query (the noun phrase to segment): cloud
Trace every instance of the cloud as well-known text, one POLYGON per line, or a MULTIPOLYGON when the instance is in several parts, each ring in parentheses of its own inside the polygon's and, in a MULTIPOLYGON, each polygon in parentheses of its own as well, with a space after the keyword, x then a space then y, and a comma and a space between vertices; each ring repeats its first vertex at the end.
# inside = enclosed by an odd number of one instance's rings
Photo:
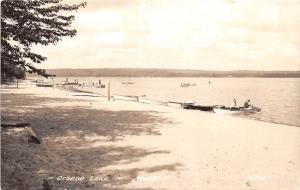
POLYGON ((49 67, 139 67, 187 68, 196 69, 212 69, 216 70, 257 68, 274 69, 300 70, 300 59, 299 55, 300 49, 300 3, 292 1, 285 2, 269 0, 214 0, 210 1, 202 0, 191 0, 187 1, 179 0, 143 0, 139 1, 119 0, 114 1, 106 0, 95 1, 89 0, 85 11, 77 11, 74 26, 78 31, 78 35, 71 39, 66 39, 55 46, 51 46, 44 49, 48 56, 49 67), (65 64, 56 64, 59 60, 65 64), (76 60, 73 59, 76 54, 76 60))

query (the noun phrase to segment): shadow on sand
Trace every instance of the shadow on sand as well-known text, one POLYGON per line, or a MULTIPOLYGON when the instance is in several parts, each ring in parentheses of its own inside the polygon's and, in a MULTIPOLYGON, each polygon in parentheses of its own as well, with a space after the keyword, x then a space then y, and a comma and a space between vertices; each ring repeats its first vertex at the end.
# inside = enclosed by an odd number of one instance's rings
MULTIPOLYGON (((125 136, 140 135, 160 135, 159 128, 165 125, 172 125, 173 122, 161 116, 158 112, 148 111, 112 111, 91 109, 88 107, 65 107, 59 106, 60 103, 85 101, 83 100, 74 100, 59 98, 49 98, 37 97, 29 95, 6 94, 2 94, 1 106, 2 108, 2 121, 23 121, 30 122, 36 132, 43 140, 42 145, 28 144, 26 140, 20 135, 7 130, 2 130, 1 136, 2 148, 2 189, 37 189, 42 187, 43 180, 48 179, 48 182, 53 189, 106 189, 108 190, 127 189, 123 186, 129 183, 141 173, 155 174, 155 172, 166 171, 177 171, 181 165, 180 163, 172 163, 164 165, 149 166, 140 168, 135 168, 111 170, 107 173, 103 173, 103 168, 115 166, 122 164, 128 164, 137 162, 145 157, 156 154, 169 154, 168 150, 148 150, 132 146, 115 146, 114 142, 121 141, 125 136), (65 181, 55 180, 59 176, 85 176, 84 181, 65 181), (104 181, 92 182, 88 180, 90 176, 100 176, 104 181), (52 102, 57 104, 57 106, 46 106, 44 102, 52 102), (98 142, 104 143, 96 146, 90 146, 98 142), (50 181, 48 177, 55 177, 50 181), (86 138, 91 136, 96 138, 86 138)), ((136 188, 136 190, 150 190, 154 188, 136 188)))

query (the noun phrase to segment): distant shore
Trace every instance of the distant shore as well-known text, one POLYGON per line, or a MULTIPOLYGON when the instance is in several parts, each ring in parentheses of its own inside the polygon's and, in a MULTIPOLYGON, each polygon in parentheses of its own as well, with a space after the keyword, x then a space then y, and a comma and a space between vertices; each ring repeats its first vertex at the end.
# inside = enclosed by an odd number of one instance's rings
POLYGON ((2 122, 14 121, 19 122, 30 122, 35 132, 42 140, 42 145, 34 145, 27 143, 23 131, 14 129, 2 130, 2 189, 17 188, 40 189, 46 181, 54 189, 95 189, 99 188, 109 190, 115 189, 122 190, 151 189, 181 190, 186 189, 226 190, 277 189, 286 190, 297 189, 300 185, 299 175, 300 171, 299 155, 300 149, 300 128, 234 117, 187 110, 157 105, 140 104, 135 102, 117 101, 107 101, 107 98, 95 97, 78 97, 70 96, 69 92, 55 88, 39 88, 34 85, 21 84, 19 88, 10 88, 2 87, 1 92, 2 102, 2 122), (102 179, 97 181, 84 180, 92 178, 102 179), (74 177, 73 181, 61 180, 56 179, 68 179, 74 177), (76 177, 83 180, 75 181, 76 177))
MULTIPOLYGON (((133 69, 125 68, 106 68, 76 69, 71 69, 46 69, 49 73, 57 76, 58 77, 214 77, 218 78, 225 77, 249 77, 272 78, 300 78, 300 71, 270 71, 248 70, 244 70, 222 71, 196 70, 171 69, 153 69, 131 68, 133 69)), ((33 76, 32 74, 28 76, 33 76)))

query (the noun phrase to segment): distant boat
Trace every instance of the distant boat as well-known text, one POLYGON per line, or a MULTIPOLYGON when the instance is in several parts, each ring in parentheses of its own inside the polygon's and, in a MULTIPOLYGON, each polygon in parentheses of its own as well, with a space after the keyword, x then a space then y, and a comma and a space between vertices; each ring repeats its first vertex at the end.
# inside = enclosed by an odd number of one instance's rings
POLYGON ((134 82, 130 81, 126 81, 121 83, 122 84, 126 84, 127 85, 134 84, 134 82))
POLYGON ((87 87, 95 86, 96 84, 96 83, 92 81, 90 81, 82 83, 82 86, 87 87))
POLYGON ((36 83, 43 83, 45 81, 41 79, 32 79, 31 82, 36 83))
POLYGON ((78 85, 78 82, 63 82, 65 83, 61 83, 61 85, 78 85))
POLYGON ((187 87, 190 86, 186 83, 181 83, 180 87, 187 87))
POLYGON ((196 86, 196 83, 181 83, 181 85, 179 86, 183 87, 196 86))
POLYGON ((101 85, 97 85, 96 88, 105 88, 105 84, 99 84, 101 85))

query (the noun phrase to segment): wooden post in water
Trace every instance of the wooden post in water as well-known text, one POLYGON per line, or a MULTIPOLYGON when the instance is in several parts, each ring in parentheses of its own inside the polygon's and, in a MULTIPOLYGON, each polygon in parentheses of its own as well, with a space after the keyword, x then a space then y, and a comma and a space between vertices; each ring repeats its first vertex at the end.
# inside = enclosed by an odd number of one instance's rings
POLYGON ((18 87, 18 78, 17 80, 17 89, 18 87))
POLYGON ((110 81, 108 84, 108 101, 110 101, 110 81))
POLYGON ((54 86, 55 82, 54 84, 54 78, 52 77, 53 90, 54 90, 54 86))

